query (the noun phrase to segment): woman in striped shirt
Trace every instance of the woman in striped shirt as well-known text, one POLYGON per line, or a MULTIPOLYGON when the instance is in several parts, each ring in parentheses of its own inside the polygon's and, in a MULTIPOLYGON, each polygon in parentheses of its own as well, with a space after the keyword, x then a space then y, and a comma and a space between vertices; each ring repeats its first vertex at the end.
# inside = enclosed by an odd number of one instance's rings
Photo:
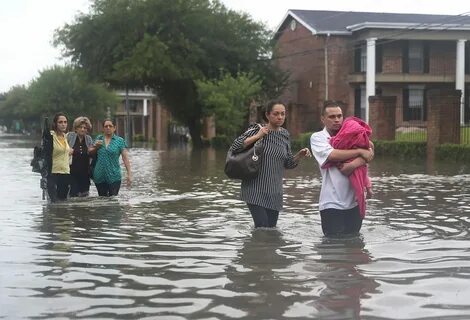
POLYGON ((282 127, 285 121, 286 115, 286 108, 284 104, 276 101, 272 101, 266 106, 265 113, 265 117, 267 121, 267 125, 261 127, 256 124, 252 126, 243 134, 234 141, 231 147, 232 152, 239 152, 251 146, 258 140, 263 138, 264 149, 263 154, 263 158, 258 176, 249 180, 242 180, 241 187, 241 200, 246 202, 252 216, 256 228, 263 227, 267 227, 271 228, 276 227, 279 213, 282 208, 283 200, 282 186, 284 169, 290 169, 296 167, 300 158, 310 156, 310 152, 308 148, 301 149, 297 154, 293 155, 291 151, 289 134, 287 130, 282 127))

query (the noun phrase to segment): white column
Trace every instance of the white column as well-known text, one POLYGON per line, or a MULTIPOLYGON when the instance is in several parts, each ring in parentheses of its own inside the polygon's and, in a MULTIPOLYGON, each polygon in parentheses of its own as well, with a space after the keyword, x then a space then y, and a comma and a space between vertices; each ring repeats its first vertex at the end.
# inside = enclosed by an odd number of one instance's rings
POLYGON ((145 97, 143 100, 143 116, 147 116, 148 114, 147 100, 145 97))
POLYGON ((375 71, 376 60, 376 54, 375 56, 376 49, 375 42, 378 38, 367 38, 367 46, 366 75, 366 112, 364 121, 368 123, 369 121, 369 103, 368 98, 375 95, 375 77, 376 69, 375 71))
POLYGON ((456 79, 455 86, 456 90, 461 90, 460 109, 460 122, 462 126, 464 123, 464 104, 465 98, 464 100, 465 94, 465 40, 461 39, 457 41, 456 50, 456 79))

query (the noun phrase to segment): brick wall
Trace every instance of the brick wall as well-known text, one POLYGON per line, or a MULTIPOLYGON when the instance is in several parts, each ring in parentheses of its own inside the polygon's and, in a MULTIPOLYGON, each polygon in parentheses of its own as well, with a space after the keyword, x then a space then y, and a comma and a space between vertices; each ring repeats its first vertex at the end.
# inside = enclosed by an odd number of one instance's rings
POLYGON ((429 74, 434 75, 455 75, 456 51, 456 43, 453 41, 441 41, 437 42, 429 42, 429 74))
POLYGON ((460 144, 460 100, 461 90, 432 89, 428 91, 427 97, 428 109, 427 134, 427 146, 428 158, 434 158, 435 154, 435 149, 437 145, 445 143, 451 143, 460 144))
POLYGON ((382 73, 387 74, 391 74, 402 73, 402 49, 403 43, 399 41, 388 43, 383 44, 382 55, 383 53, 382 64, 382 73))
POLYGON ((320 117, 321 107, 326 99, 325 80, 325 44, 328 40, 328 95, 329 99, 341 100, 352 106, 350 102, 350 87, 347 80, 352 59, 351 50, 348 50, 349 40, 345 37, 338 37, 332 36, 327 40, 325 36, 312 35, 311 31, 297 23, 297 27, 294 31, 287 27, 282 30, 277 42, 275 50, 276 62, 281 69, 290 72, 290 86, 281 94, 280 99, 287 103, 288 111, 287 128, 293 137, 303 132, 320 130, 321 126, 320 117))
POLYGON ((369 124, 372 129, 372 139, 379 140, 395 140, 396 110, 396 106, 397 98, 394 96, 370 96, 369 99, 370 115, 369 124))

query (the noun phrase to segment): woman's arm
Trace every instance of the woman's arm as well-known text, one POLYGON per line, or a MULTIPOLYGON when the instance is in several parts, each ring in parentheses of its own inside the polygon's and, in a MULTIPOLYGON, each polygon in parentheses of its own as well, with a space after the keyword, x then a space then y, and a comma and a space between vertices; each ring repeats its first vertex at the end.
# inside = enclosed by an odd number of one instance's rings
POLYGON ((311 157, 311 154, 309 149, 308 148, 304 148, 300 150, 294 155, 294 161, 299 162, 297 161, 304 157, 311 157))
POLYGON ((252 144, 262 137, 260 136, 259 135, 261 130, 259 126, 260 125, 252 125, 247 131, 235 139, 230 148, 231 152, 237 153, 243 151, 244 149, 252 144))
POLYGON ((98 136, 94 143, 88 149, 88 153, 93 156, 94 155, 96 154, 98 150, 102 145, 103 141, 101 136, 98 136))
POLYGON ((269 133, 269 129, 266 127, 260 127, 260 129, 256 135, 246 138, 243 142, 245 148, 256 142, 258 140, 269 133))
POLYGON ((127 179, 126 177, 127 185, 129 188, 130 186, 132 181, 131 168, 131 167, 128 155, 128 151, 127 149, 123 149, 122 153, 121 153, 124 164, 126 168, 127 174, 127 179))

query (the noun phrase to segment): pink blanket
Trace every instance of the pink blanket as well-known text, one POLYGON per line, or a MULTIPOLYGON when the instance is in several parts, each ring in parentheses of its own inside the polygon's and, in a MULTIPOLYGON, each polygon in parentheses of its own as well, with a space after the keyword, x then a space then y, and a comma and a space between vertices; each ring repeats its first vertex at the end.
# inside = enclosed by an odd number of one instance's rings
MULTIPOLYGON (((349 117, 344 120, 341 128, 337 134, 329 140, 334 149, 354 149, 356 148, 369 149, 369 138, 372 132, 371 128, 361 119, 354 117, 349 117)), ((364 194, 366 186, 370 186, 370 182, 367 170, 367 165, 355 169, 349 177, 349 179, 355 191, 356 198, 362 218, 365 218, 366 207, 365 194, 364 194)))

